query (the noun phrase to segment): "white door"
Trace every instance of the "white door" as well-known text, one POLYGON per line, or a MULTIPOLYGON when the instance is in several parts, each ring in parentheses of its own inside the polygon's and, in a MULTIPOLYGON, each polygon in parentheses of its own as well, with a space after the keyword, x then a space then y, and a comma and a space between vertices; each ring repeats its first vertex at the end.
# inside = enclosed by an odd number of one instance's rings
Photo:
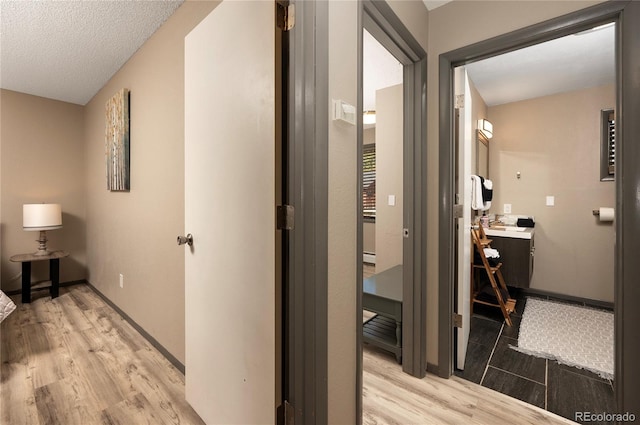
POLYGON ((473 135, 471 96, 467 73, 464 67, 457 67, 455 71, 455 90, 456 98, 461 100, 463 107, 459 109, 457 155, 458 180, 456 190, 457 204, 463 204, 462 217, 457 220, 457 250, 457 312, 462 315, 462 327, 457 330, 457 351, 456 366, 460 369, 464 369, 467 347, 469 338, 471 309, 470 304, 471 242, 470 238, 471 218, 471 187, 470 183, 471 167, 471 150, 473 135))
POLYGON ((193 234, 193 246, 186 249, 185 270, 186 352, 186 399, 207 424, 263 424, 275 422, 275 135, 275 22, 273 2, 225 0, 185 38, 185 233, 193 234))

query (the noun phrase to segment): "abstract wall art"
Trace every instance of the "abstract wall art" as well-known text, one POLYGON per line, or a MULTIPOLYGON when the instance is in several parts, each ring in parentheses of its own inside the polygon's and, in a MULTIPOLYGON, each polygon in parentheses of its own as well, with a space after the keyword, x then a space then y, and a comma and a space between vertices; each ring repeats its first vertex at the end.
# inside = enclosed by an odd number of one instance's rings
POLYGON ((105 111, 106 118, 105 135, 105 149, 106 169, 107 189, 111 191, 130 191, 130 130, 129 107, 129 89, 121 89, 112 97, 107 101, 105 111))

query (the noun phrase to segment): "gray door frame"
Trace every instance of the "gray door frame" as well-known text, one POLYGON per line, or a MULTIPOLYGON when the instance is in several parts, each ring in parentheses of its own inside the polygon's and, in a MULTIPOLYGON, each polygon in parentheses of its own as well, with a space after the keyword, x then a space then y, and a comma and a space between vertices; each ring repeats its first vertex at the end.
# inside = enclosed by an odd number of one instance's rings
POLYGON ((640 416, 640 365, 636 358, 640 353, 640 339, 637 332, 637 325, 640 321, 640 262, 637 257, 640 252, 640 119, 640 80, 637 75, 640 68, 640 3, 629 1, 610 1, 443 54, 439 61, 440 88, 439 119, 439 159, 440 167, 439 190, 440 255, 439 264, 439 376, 450 377, 453 370, 453 273, 455 255, 452 248, 454 244, 453 206, 454 202, 453 171, 455 155, 452 130, 453 98, 453 68, 458 66, 588 29, 599 23, 613 21, 617 22, 616 45, 617 142, 616 173, 616 208, 615 227, 616 231, 615 264, 615 388, 618 412, 632 412, 640 416))
POLYGON ((284 64, 288 86, 283 126, 285 139, 283 201, 295 208, 295 222, 293 230, 287 230, 283 242, 284 253, 283 348, 285 355, 283 367, 284 398, 292 407, 287 418, 279 418, 286 423, 291 419, 300 424, 326 424, 328 419, 328 391, 327 387, 328 365, 327 314, 328 171, 328 1, 295 1, 295 25, 287 35, 285 48, 289 53, 288 64, 284 64))
MULTIPOLYGON (((403 290, 402 367, 404 372, 419 378, 425 377, 426 371, 426 219, 426 146, 424 142, 426 137, 426 53, 385 1, 361 0, 358 15, 358 103, 357 158, 362 158, 362 117, 363 113, 362 94, 362 58, 363 54, 362 37, 363 28, 369 32, 403 64, 403 101, 404 105, 403 138, 403 226, 410 232, 403 242, 403 290)), ((358 424, 362 423, 362 280, 362 230, 363 226, 362 205, 362 161, 358 160, 358 204, 359 208, 357 230, 357 280, 358 284, 356 315, 357 351, 356 405, 358 424)))

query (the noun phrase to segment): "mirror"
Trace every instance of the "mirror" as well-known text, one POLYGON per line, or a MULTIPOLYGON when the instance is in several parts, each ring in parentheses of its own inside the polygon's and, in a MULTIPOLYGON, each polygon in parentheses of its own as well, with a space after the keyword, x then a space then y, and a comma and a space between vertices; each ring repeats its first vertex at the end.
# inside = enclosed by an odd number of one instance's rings
POLYGON ((489 141, 483 133, 479 129, 476 132, 477 135, 476 140, 476 169, 477 175, 481 176, 485 178, 489 178, 489 141))

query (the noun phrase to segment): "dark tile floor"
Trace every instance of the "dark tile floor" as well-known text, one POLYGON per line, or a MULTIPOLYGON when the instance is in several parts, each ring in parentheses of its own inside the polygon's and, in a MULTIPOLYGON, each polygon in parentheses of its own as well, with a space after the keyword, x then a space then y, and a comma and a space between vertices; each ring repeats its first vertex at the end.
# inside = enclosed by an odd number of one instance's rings
MULTIPOLYGON (((526 299, 514 289, 510 292, 517 300, 516 311, 512 314, 513 326, 509 327, 505 324, 499 309, 476 305, 471 320, 471 329, 464 371, 457 370, 456 375, 552 412, 580 423, 586 423, 576 419, 576 412, 607 413, 615 413, 615 402, 612 382, 588 371, 562 365, 554 361, 539 358, 521 353, 510 348, 517 345, 518 332, 526 299)), ((591 424, 608 422, 587 422, 591 424)))

